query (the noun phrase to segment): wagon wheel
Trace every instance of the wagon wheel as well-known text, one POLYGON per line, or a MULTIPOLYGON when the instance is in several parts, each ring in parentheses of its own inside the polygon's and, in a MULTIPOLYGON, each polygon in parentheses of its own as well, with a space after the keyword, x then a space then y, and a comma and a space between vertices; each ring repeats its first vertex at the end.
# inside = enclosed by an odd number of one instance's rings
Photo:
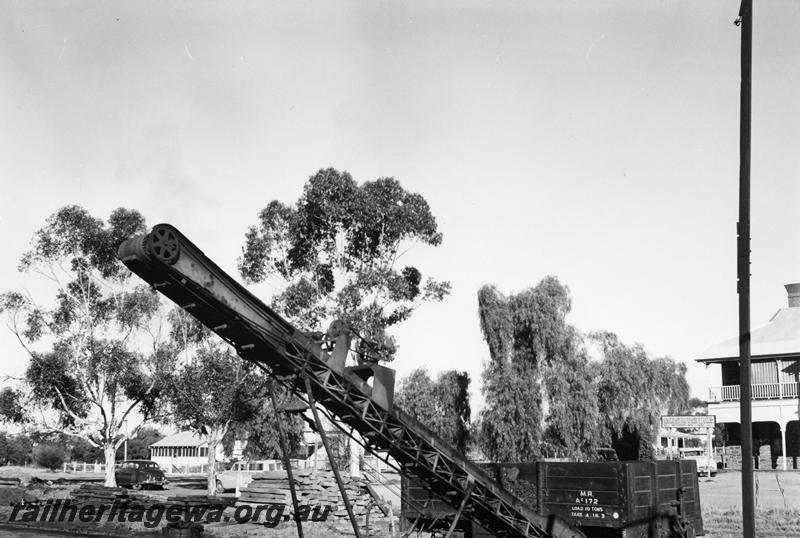
POLYGON ((140 483, 134 483, 136 484, 132 484, 131 487, 133 490, 137 490, 137 491, 142 489, 142 484, 140 483))
POLYGON ((687 521, 683 521, 676 515, 662 516, 656 521, 656 533, 653 535, 659 538, 695 538, 695 534, 693 526, 687 521))

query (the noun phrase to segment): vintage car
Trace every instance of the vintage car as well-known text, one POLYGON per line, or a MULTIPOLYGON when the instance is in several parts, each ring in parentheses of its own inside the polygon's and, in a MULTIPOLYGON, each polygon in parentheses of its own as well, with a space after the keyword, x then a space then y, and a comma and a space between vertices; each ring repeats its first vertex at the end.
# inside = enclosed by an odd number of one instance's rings
POLYGON ((597 450, 597 461, 619 461, 618 455, 615 449, 608 447, 602 447, 597 450))
POLYGON ((162 489, 167 482, 165 475, 156 462, 148 460, 125 460, 120 463, 115 470, 115 476, 118 487, 129 487, 135 489, 140 489, 144 487, 156 487, 162 489))
POLYGON ((697 467, 697 472, 699 476, 708 475, 714 477, 717 473, 719 459, 714 455, 707 455, 704 448, 680 448, 679 453, 680 459, 687 460, 695 460, 697 467))

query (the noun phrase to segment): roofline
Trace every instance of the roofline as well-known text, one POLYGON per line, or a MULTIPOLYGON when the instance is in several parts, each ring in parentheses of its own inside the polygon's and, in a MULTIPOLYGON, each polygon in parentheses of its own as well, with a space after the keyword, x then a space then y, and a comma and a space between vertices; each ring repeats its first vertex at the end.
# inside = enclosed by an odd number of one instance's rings
MULTIPOLYGON (((756 355, 751 356, 751 360, 767 360, 771 359, 794 358, 800 359, 800 352, 790 352, 792 353, 756 355)), ((730 357, 703 358, 695 359, 696 362, 707 364, 716 364, 726 362, 738 362, 741 358, 738 356, 728 356, 730 357)))

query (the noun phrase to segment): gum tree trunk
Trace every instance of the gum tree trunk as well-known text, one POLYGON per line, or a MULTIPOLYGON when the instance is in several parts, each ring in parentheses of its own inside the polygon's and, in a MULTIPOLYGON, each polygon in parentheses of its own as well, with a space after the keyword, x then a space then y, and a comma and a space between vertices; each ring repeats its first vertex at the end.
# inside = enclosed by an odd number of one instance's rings
POLYGON ((208 495, 216 495, 216 483, 217 479, 216 466, 216 456, 217 448, 222 439, 227 432, 228 424, 223 426, 209 429, 208 439, 207 480, 207 491, 208 495))
POLYGON ((209 442, 207 458, 207 491, 208 495, 217 495, 216 486, 216 450, 217 442, 215 439, 212 443, 212 440, 209 436, 209 442))
POLYGON ((103 444, 103 448, 106 466, 105 473, 105 480, 104 485, 107 487, 116 487, 115 472, 116 447, 113 441, 108 441, 103 444))

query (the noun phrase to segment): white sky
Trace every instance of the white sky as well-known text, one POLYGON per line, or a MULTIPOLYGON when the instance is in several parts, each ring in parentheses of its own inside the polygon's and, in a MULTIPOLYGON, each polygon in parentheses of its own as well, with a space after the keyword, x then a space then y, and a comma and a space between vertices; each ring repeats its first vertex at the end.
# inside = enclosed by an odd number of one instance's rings
MULTIPOLYGON (((407 257, 426 274, 452 280, 453 293, 444 303, 425 306, 395 334, 401 347, 396 366, 401 376, 416 366, 468 369, 477 396, 482 364, 489 356, 478 327, 476 291, 491 282, 507 294, 535 284, 546 274, 556 274, 573 292, 572 322, 584 331, 607 329, 656 353, 690 363, 692 394, 705 397, 706 372, 692 361, 706 347, 737 334, 735 224, 737 216, 740 29, 734 26, 738 1, 638 1, 421 2, 18 2, 2 0, 0 26, 0 289, 38 288, 35 282, 16 273, 17 260, 35 231, 60 206, 77 203, 104 219, 118 205, 139 209, 151 225, 164 220, 175 225, 233 275, 246 228, 270 199, 295 202, 307 177, 323 166, 346 170, 359 182, 391 175, 427 198, 445 236, 439 249, 416 248, 407 257)), ((800 1, 766 0, 756 4, 754 31, 752 317, 755 328, 787 304, 783 284, 800 280, 800 156, 800 1)), ((21 375, 27 359, 11 335, 3 330, 0 334, 0 374, 21 375)), ((266 301, 270 288, 254 288, 266 301)))

